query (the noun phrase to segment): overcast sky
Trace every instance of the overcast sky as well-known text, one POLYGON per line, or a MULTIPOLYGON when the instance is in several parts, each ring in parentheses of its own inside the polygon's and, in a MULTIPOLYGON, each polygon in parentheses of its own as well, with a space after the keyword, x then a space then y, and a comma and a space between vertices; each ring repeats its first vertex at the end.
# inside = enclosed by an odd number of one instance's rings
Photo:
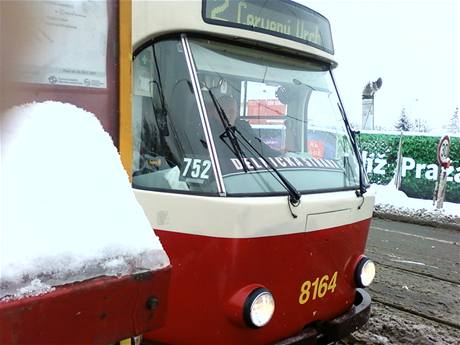
POLYGON ((453 0, 307 0, 303 0, 302 3, 326 16, 331 22, 336 55, 339 65, 335 73, 348 115, 352 123, 361 125, 361 94, 366 82, 382 77, 384 86, 375 94, 375 124, 392 129, 404 106, 411 119, 421 118, 427 121, 429 128, 439 128, 448 122, 459 103, 459 39, 459 0, 453 0))

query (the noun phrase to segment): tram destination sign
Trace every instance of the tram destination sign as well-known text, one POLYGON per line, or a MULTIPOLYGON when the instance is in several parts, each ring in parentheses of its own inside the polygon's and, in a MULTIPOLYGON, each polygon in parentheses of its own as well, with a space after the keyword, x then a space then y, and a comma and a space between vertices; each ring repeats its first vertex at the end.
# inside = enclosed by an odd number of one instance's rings
POLYGON ((318 13, 295 2, 286 0, 248 0, 244 1, 234 0, 203 0, 203 4, 202 15, 205 22, 212 24, 241 28, 247 30, 261 32, 272 35, 307 44, 320 49, 330 54, 334 53, 330 24, 328 20, 318 13))

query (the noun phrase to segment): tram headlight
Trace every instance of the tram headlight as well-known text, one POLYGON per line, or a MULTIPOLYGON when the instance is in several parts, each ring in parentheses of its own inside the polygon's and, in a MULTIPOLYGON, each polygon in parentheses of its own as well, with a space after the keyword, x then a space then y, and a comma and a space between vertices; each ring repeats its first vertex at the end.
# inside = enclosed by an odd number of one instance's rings
POLYGON ((258 288, 252 292, 247 298, 244 306, 243 313, 246 324, 250 327, 255 328, 259 328, 265 326, 269 322, 273 315, 275 307, 275 304, 273 296, 267 289, 263 288, 258 288))
POLYGON ((376 268, 375 270, 375 265, 373 261, 366 257, 363 257, 359 262, 356 268, 355 274, 355 278, 356 282, 359 287, 368 287, 372 282, 375 276, 376 268))

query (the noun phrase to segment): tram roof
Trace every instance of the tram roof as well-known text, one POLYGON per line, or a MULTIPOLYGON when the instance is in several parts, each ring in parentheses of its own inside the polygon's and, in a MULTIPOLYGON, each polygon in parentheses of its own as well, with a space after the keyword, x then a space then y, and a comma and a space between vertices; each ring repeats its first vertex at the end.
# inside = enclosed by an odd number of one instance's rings
MULTIPOLYGON (((146 42, 164 35, 175 33, 197 33, 209 36, 226 38, 264 47, 279 51, 302 56, 312 57, 330 63, 334 68, 337 64, 334 59, 332 48, 327 51, 323 50, 318 47, 276 35, 276 33, 253 31, 247 28, 219 25, 204 21, 206 1, 194 0, 156 0, 154 1, 133 1, 132 16, 132 40, 134 50, 146 42)), ((328 21, 319 14, 301 5, 301 9, 305 9, 322 19, 329 25, 328 21)), ((292 2, 296 6, 300 6, 298 3, 292 2)))

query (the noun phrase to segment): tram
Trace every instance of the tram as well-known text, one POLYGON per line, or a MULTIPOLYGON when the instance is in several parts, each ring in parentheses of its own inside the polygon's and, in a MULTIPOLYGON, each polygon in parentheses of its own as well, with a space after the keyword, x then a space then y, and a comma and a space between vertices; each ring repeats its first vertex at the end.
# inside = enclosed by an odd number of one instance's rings
POLYGON ((353 132, 347 120, 333 75, 336 66, 330 24, 324 16, 294 1, 254 1, 204 0, 200 1, 134 1, 126 25, 132 26, 132 108, 121 113, 120 149, 138 199, 170 258, 172 267, 167 315, 164 327, 143 335, 143 343, 192 344, 292 344, 301 342, 328 343, 341 338, 361 327, 369 318, 371 299, 364 289, 372 282, 376 267, 364 254, 374 203, 374 193, 369 189, 353 132))

